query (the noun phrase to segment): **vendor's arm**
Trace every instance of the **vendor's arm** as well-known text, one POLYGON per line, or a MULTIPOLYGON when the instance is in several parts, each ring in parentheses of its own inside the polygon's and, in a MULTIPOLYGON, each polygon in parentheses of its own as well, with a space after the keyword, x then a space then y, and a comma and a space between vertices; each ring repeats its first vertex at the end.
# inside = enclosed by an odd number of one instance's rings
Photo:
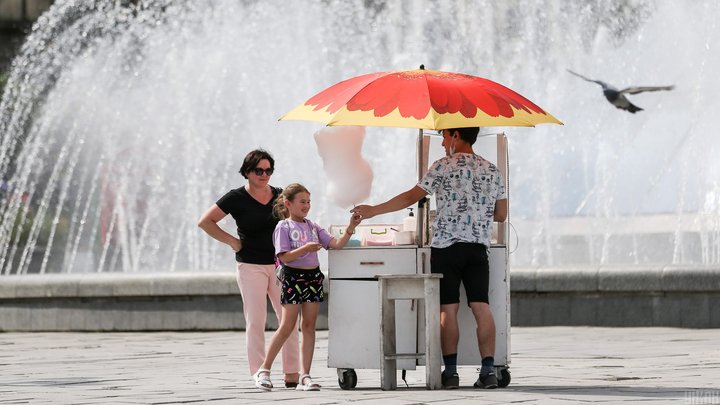
POLYGON ((417 202, 428 194, 426 191, 418 186, 414 186, 413 188, 398 195, 383 203, 374 206, 370 205, 359 205, 352 209, 351 212, 360 214, 363 219, 371 218, 375 216, 400 210, 409 206, 417 202))
POLYGON ((320 243, 316 242, 309 242, 301 247, 286 252, 278 253, 277 258, 283 263, 289 263, 298 259, 306 254, 319 251, 322 247, 320 243))
POLYGON ((329 246, 330 249, 342 249, 347 243, 356 229, 356 226, 360 224, 362 217, 358 214, 353 214, 351 217, 350 222, 345 232, 340 239, 334 238, 330 241, 329 246))
POLYGON ((508 211, 508 203, 507 199, 500 199, 502 200, 497 200, 495 205, 494 212, 494 220, 497 222, 503 222, 507 219, 508 211))
POLYGON ((214 204, 202 215, 198 221, 198 226, 205 231, 208 235, 217 240, 228 245, 236 252, 240 251, 242 247, 240 239, 226 232, 216 224, 227 215, 217 204, 214 204))

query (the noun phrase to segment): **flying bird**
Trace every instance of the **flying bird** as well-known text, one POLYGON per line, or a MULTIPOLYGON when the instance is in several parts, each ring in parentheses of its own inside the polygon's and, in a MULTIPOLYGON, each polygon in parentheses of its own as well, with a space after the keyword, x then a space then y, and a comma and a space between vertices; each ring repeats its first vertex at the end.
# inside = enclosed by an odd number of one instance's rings
POLYGON ((675 87, 673 85, 667 86, 653 86, 633 87, 629 87, 622 90, 619 90, 613 86, 601 81, 590 79, 568 69, 568 72, 590 82, 598 84, 602 87, 603 93, 606 99, 612 104, 619 109, 622 109, 633 113, 644 110, 643 109, 633 104, 626 98, 625 94, 636 94, 649 91, 671 90, 675 87))

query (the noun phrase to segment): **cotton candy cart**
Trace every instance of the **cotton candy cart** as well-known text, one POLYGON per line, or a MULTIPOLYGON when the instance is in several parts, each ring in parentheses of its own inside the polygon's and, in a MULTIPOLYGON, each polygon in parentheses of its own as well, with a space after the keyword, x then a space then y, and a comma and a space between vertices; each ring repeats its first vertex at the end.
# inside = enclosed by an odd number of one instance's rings
MULTIPOLYGON (((379 300, 376 274, 418 274, 430 272, 430 207, 422 204, 418 208, 418 237, 415 244, 407 245, 370 246, 373 235, 390 235, 401 225, 385 224, 362 224, 353 236, 359 243, 341 250, 331 250, 328 254, 328 319, 329 331, 328 354, 328 367, 337 369, 339 386, 343 389, 353 389, 359 380, 357 369, 379 369, 381 364, 379 300)), ((495 355, 496 371, 500 388, 510 384, 510 296, 506 223, 496 223, 497 234, 489 250, 490 270, 489 298, 496 325, 496 351, 495 355)), ((398 353, 417 353, 424 345, 424 317, 422 306, 415 301, 396 301, 396 341, 398 353)), ((463 290, 458 320, 461 326, 461 333, 458 351, 458 365, 480 366, 481 361, 475 336, 475 320, 466 302, 463 290)), ((478 139, 476 150, 497 165, 508 183, 507 141, 504 134, 494 134, 478 139)), ((424 359, 399 359, 398 369, 413 370, 418 366, 424 366, 424 359)), ((428 156, 429 142, 427 138, 421 155, 428 156)), ((333 229, 345 229, 339 225, 333 229)))

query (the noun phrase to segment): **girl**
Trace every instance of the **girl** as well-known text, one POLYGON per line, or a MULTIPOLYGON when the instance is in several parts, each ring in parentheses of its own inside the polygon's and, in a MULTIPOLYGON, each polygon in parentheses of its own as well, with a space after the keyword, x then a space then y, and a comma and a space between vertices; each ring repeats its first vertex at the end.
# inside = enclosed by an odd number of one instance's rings
POLYGON ((301 375, 296 390, 315 391, 320 390, 320 385, 313 381, 309 373, 314 351, 316 321, 320 307, 320 303, 324 301, 323 281, 325 275, 320 271, 317 251, 321 249, 340 249, 345 246, 361 219, 356 213, 352 216, 346 231, 340 239, 334 238, 324 229, 306 219, 310 206, 310 193, 304 186, 295 183, 288 186, 275 201, 275 214, 282 219, 277 225, 273 235, 276 256, 283 265, 281 293, 282 314, 280 326, 272 336, 265 360, 255 375, 256 386, 263 390, 271 391, 270 371, 273 362, 283 344, 295 329, 298 316, 302 312, 301 323, 302 340, 301 349, 301 375))

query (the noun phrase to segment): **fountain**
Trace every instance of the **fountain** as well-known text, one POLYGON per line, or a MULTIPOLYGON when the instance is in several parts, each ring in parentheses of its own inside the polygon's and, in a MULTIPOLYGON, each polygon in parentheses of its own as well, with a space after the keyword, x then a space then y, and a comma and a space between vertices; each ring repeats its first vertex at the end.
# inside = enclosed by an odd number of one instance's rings
MULTIPOLYGON (((645 264, 714 265, 720 264, 720 140, 710 125, 720 83, 712 72, 720 69, 718 22, 720 7, 714 0, 685 3, 668 0, 577 2, 553 0, 538 3, 419 0, 413 2, 365 1, 175 1, 163 0, 105 2, 61 0, 39 19, 13 64, 0 109, 0 274, 213 271, 233 269, 231 252, 195 227, 198 216, 227 190, 244 182, 237 171, 246 152, 260 146, 272 152, 278 162, 273 184, 304 183, 313 193, 313 218, 323 225, 346 222, 347 213, 322 194, 327 184, 312 136, 319 125, 305 122, 276 122, 278 117, 322 88, 348 77, 374 71, 426 67, 485 76, 521 92, 565 122, 565 127, 505 128, 510 140, 513 266, 641 265, 645 264), (567 68, 618 86, 676 84, 675 91, 630 96, 644 111, 632 115, 608 105, 597 86, 566 73, 567 68)), ((414 185, 414 130, 368 128, 363 152, 376 174, 369 201, 379 201, 414 185)), ((399 222, 402 212, 383 220, 399 222)))

